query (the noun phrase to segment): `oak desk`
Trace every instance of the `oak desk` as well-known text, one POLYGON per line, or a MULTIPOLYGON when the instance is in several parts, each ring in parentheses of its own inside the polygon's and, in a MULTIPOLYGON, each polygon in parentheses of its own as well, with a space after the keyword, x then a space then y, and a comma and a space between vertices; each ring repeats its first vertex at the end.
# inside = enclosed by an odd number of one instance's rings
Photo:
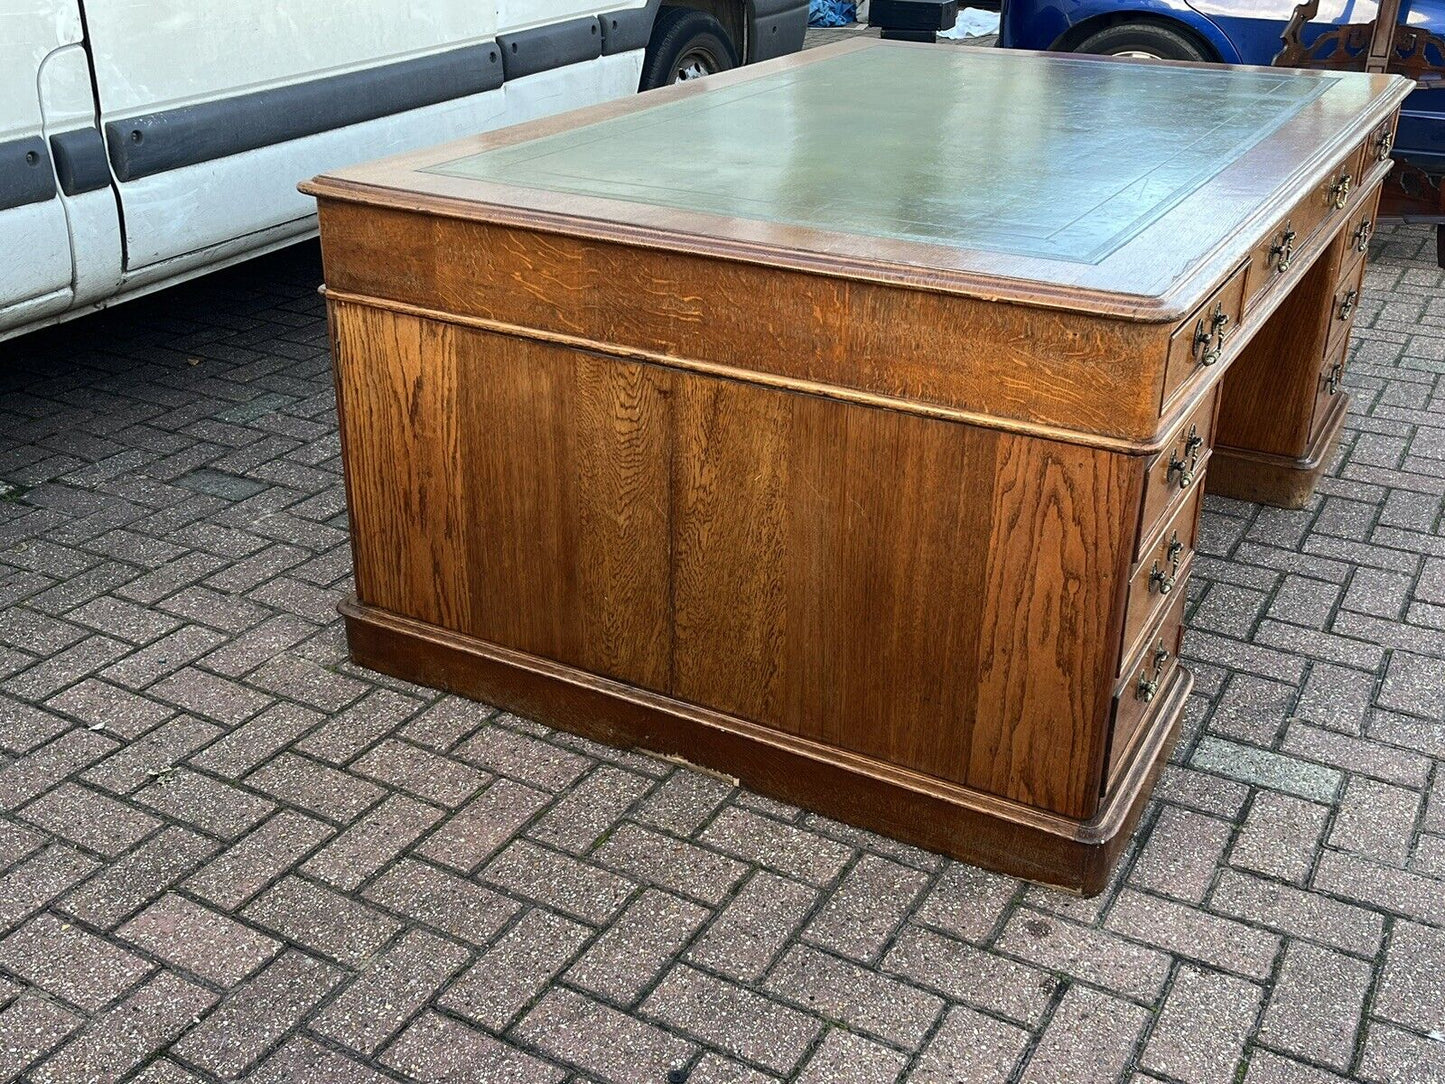
POLYGON ((326 176, 305 187, 318 197, 358 597, 343 607, 352 654, 362 665, 480 698, 605 742, 675 754, 786 800, 1002 871, 1091 892, 1101 888, 1173 741, 1191 680, 1176 660, 1202 487, 1289 504, 1307 498, 1345 413, 1339 379, 1394 116, 1409 84, 1395 77, 1161 64, 859 41, 326 176))

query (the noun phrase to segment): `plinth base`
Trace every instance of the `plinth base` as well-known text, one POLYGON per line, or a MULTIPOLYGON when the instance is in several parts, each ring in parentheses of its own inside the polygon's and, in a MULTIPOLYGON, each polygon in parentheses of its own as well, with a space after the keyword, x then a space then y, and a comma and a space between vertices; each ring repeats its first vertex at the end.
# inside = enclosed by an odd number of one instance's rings
POLYGON ((1296 458, 1216 444, 1212 454, 1206 480, 1207 493, 1292 509, 1301 508, 1307 504, 1328 464, 1331 452, 1344 423, 1349 396, 1342 393, 1333 400, 1330 413, 1315 439, 1303 456, 1296 458))
POLYGON ((1093 819, 1082 822, 769 728, 348 600, 341 604, 351 655, 358 664, 410 681, 471 697, 599 742, 668 755, 732 777, 757 792, 822 813, 826 816, 1000 872, 1090 895, 1101 892, 1140 815, 1161 766, 1175 742, 1192 678, 1178 667, 1130 764, 1093 819))

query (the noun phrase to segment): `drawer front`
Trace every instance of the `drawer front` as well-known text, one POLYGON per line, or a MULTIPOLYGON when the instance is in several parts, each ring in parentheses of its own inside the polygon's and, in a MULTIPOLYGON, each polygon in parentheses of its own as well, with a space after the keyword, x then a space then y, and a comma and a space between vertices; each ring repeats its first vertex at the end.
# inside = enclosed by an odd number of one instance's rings
POLYGON ((1377 184, 1350 212, 1350 221, 1345 232, 1346 240, 1344 244, 1340 267, 1347 267, 1350 261, 1359 257, 1368 252, 1369 242, 1372 235, 1382 186, 1377 184))
POLYGON ((1215 409, 1219 392, 1216 385, 1176 428, 1166 446, 1147 463, 1142 498, 1142 509, 1134 559, 1140 560, 1158 532, 1161 521, 1192 495, 1192 491, 1202 483, 1202 476, 1212 444, 1215 409))
POLYGON ((1192 564, 1197 536, 1202 485, 1196 482, 1184 503, 1178 507, 1136 565, 1128 588, 1119 677, 1123 668, 1141 649, 1143 639, 1155 622, 1159 613, 1177 595, 1185 591, 1192 564))
POLYGON ((1214 365, 1221 359, 1225 343, 1238 328, 1242 314, 1247 265, 1242 265, 1225 284, 1179 326, 1171 337, 1160 414, 1165 412, 1181 389, 1191 377, 1214 365))
POLYGON ((1363 149, 1362 169, 1367 171, 1375 165, 1388 159, 1393 146, 1394 137, 1398 115, 1398 111, 1376 126, 1365 142, 1363 149))
POLYGON ((1326 353, 1331 354, 1339 344, 1347 342, 1359 304, 1366 261, 1358 256, 1345 270, 1333 296, 1330 315, 1330 327, 1327 340, 1326 353))
POLYGON ((1342 383, 1345 370, 1349 344, 1348 336, 1343 336, 1326 354, 1320 373, 1310 430, 1310 441, 1312 445, 1330 415, 1335 399, 1343 392, 1342 383))
POLYGON ((1351 196, 1356 193, 1360 177, 1360 165, 1367 143, 1356 148, 1307 194, 1252 252, 1246 274, 1244 307, 1246 312, 1259 302, 1272 283, 1286 276, 1298 267, 1296 256, 1309 242, 1323 223, 1338 216, 1350 204, 1351 196))
POLYGON ((1170 606, 1161 614, 1158 625, 1152 628, 1140 652, 1131 661, 1117 690, 1114 703, 1104 784, 1106 792, 1127 764, 1139 736, 1147 727, 1177 666, 1183 628, 1184 593, 1181 591, 1170 606))

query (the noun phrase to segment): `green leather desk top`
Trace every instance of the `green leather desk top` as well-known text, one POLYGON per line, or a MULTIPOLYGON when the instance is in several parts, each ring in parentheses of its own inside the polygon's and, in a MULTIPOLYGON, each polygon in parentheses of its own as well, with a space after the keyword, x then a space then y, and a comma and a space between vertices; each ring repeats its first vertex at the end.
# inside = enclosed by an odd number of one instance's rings
POLYGON ((437 164, 429 172, 515 186, 863 235, 1091 263, 1098 261, 1211 178, 1325 91, 1339 76, 1305 77, 1291 70, 1203 70, 1061 58, 1040 65, 1000 51, 949 47, 901 51, 877 44, 854 52, 527 141, 437 164))
POLYGON ((318 196, 820 273, 1151 320, 1176 319, 1192 310, 1307 193, 1338 170, 1413 87, 1399 76, 1162 63, 859 39, 330 173, 302 187, 318 196))

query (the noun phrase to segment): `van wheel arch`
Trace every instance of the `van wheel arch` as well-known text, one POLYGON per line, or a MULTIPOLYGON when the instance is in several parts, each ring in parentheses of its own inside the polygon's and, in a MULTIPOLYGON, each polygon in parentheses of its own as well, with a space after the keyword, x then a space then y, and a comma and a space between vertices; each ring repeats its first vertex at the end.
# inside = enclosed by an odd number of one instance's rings
POLYGON ((1195 30, 1182 21, 1164 15, 1134 11, 1123 11, 1099 15, 1071 27, 1050 46, 1053 51, 1076 52, 1083 43, 1101 32, 1116 27, 1131 25, 1156 28, 1186 39, 1206 61, 1217 62, 1222 60, 1218 50, 1195 30))

